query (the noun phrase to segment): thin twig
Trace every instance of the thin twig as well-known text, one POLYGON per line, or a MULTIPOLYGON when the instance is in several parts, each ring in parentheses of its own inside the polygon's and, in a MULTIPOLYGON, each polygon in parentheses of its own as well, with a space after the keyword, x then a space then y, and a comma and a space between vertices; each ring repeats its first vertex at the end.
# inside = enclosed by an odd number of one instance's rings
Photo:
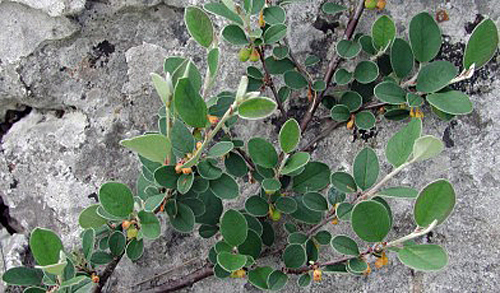
POLYGON ((105 268, 99 276, 99 280, 98 285, 94 287, 93 292, 94 293, 101 293, 106 283, 113 273, 121 259, 123 255, 123 254, 111 261, 111 262, 107 264, 105 268))
MULTIPOLYGON (((314 267, 324 267, 329 265, 333 265, 345 262, 349 260, 350 259, 354 258, 354 256, 350 256, 348 257, 344 257, 329 261, 321 263, 316 263, 315 262, 314 267)), ((286 269, 287 273, 294 274, 301 274, 309 271, 313 269, 313 266, 306 266, 296 269, 286 269)), ((368 248, 359 255, 363 256, 368 254, 372 252, 372 248, 368 248)))
POLYGON ((183 288, 188 287, 199 281, 209 277, 213 275, 213 265, 208 263, 204 265, 204 266, 192 273, 184 276, 180 279, 172 281, 152 289, 147 291, 142 291, 145 293, 161 293, 172 292, 183 288))
MULTIPOLYGON (((301 122, 301 129, 304 133, 307 127, 325 94, 336 70, 340 64, 343 59, 338 55, 336 55, 329 64, 329 66, 324 79, 327 89, 323 90, 320 95, 315 98, 311 104, 310 108, 308 110, 304 115, 301 122)), ((364 9, 364 0, 359 0, 356 12, 349 22, 347 27, 344 33, 344 39, 350 40, 353 36, 358 23, 364 9)))
POLYGON ((195 257, 185 262, 180 265, 176 266, 161 273, 149 278, 137 283, 132 286, 132 288, 134 288, 138 286, 153 280, 165 275, 169 274, 174 271, 178 270, 190 264, 195 261, 200 259, 200 257, 195 257))
POLYGON ((251 171, 253 171, 255 170, 255 166, 251 159, 249 157, 246 153, 245 151, 240 148, 235 148, 236 152, 238 152, 244 160, 248 166, 251 171))
POLYGON ((279 96, 275 86, 272 78, 269 72, 265 63, 264 49, 260 47, 257 47, 257 48, 264 72, 264 81, 265 85, 269 87, 271 90, 275 99, 279 109, 286 121, 287 115, 287 114, 283 106, 283 104, 279 96))

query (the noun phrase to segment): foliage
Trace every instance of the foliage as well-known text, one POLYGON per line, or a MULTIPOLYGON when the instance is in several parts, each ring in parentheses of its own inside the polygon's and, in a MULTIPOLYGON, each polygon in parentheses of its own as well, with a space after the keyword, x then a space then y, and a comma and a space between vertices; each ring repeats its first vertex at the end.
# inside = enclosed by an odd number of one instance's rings
MULTIPOLYGON (((249 282, 262 290, 281 290, 290 279, 289 274, 299 274, 298 286, 306 286, 321 279, 321 272, 361 274, 370 273, 370 255, 376 258, 375 267, 387 264, 387 253, 396 253, 402 263, 416 270, 431 271, 443 269, 448 261, 447 253, 439 245, 419 245, 410 240, 423 235, 444 222, 451 213, 456 201, 453 186, 443 178, 427 184, 420 192, 410 186, 384 187, 385 183, 411 164, 433 158, 443 150, 442 140, 430 135, 422 135, 421 108, 428 104, 440 118, 468 114, 473 110, 471 101, 466 95, 451 88, 452 84, 470 77, 475 69, 488 62, 496 51, 498 42, 497 27, 487 18, 475 28, 465 51, 463 73, 449 61, 435 60, 441 46, 441 30, 431 15, 423 11, 409 21, 408 39, 397 34, 394 22, 388 15, 381 15, 373 24, 371 32, 342 40, 336 46, 337 54, 345 63, 333 73, 335 89, 329 81, 315 80, 307 68, 321 61, 317 56, 308 56, 303 63, 297 62, 285 39, 287 32, 285 5, 268 5, 262 0, 246 0, 239 4, 225 0, 220 3, 208 3, 201 7, 190 6, 185 9, 186 26, 192 38, 207 50, 207 73, 204 80, 196 64, 190 59, 178 56, 165 58, 163 74, 152 73, 152 82, 161 100, 157 130, 122 141, 123 146, 137 153, 141 166, 136 193, 123 183, 107 182, 99 188, 99 203, 84 209, 80 215, 82 246, 76 253, 66 250, 57 235, 52 230, 37 228, 31 232, 30 247, 37 264, 34 268, 16 267, 4 273, 3 280, 10 284, 61 292, 90 292, 98 281, 98 268, 125 257, 135 262, 142 256, 145 242, 160 236, 163 228, 159 216, 164 214, 172 228, 180 233, 191 233, 196 229, 201 237, 216 239, 207 257, 217 278, 248 276, 249 282), (284 119, 278 135, 278 148, 266 138, 254 137, 245 142, 232 135, 230 129, 239 119, 258 120, 274 114, 292 94, 305 92, 310 99, 317 99, 327 92, 334 97, 323 104, 331 111, 331 119, 361 130, 372 130, 381 115, 390 120, 410 120, 386 142, 385 157, 394 170, 381 177, 379 154, 367 146, 357 154, 349 171, 332 169, 322 161, 312 161, 310 154, 299 147, 304 129, 295 118, 284 119), (239 55, 241 61, 262 61, 261 65, 250 65, 235 92, 222 92, 210 97, 211 86, 216 82, 220 56, 216 34, 209 14, 220 16, 228 22, 221 30, 222 40, 241 48, 239 55), (413 201, 416 230, 399 238, 389 235, 393 225, 391 202, 400 199, 413 201), (259 192, 245 199, 244 205, 236 209, 227 209, 224 204, 240 198, 242 181, 260 185, 259 192), (346 221, 357 238, 338 233, 334 236, 322 227, 346 221), (272 267, 260 265, 258 259, 267 256, 266 246, 281 253, 281 260, 272 267), (260 90, 273 82, 284 84, 273 99, 261 95, 260 90), (343 258, 323 261, 328 246, 343 258), (285 229, 287 239, 274 239, 283 232, 276 229, 285 229)), ((329 2, 321 6, 324 14, 348 13, 347 7, 329 2)), ((366 7, 383 9, 386 1, 366 1, 366 7)))

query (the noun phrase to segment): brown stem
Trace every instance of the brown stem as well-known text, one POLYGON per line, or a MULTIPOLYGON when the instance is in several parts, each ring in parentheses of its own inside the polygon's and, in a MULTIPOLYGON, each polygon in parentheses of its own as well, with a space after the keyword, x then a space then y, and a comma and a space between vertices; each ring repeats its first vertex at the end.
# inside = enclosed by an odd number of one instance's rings
POLYGON ((171 292, 190 286, 199 281, 209 277, 213 275, 213 265, 207 264, 202 267, 196 271, 190 274, 186 275, 181 278, 177 280, 172 281, 147 291, 142 292, 149 293, 158 293, 171 292))
MULTIPOLYGON (((304 133, 306 129, 313 117, 315 112, 324 96, 333 77, 334 73, 342 61, 343 59, 337 54, 330 62, 324 80, 327 86, 327 89, 323 90, 320 95, 316 97, 302 119, 301 124, 301 129, 304 133)), ((358 23, 364 9, 364 0, 359 0, 359 2, 355 13, 350 20, 346 29, 344 33, 344 39, 350 40, 353 36, 358 23)))
POLYGON ((275 86, 272 78, 266 66, 265 62, 264 49, 260 47, 256 48, 259 54, 259 57, 261 61, 264 72, 264 84, 270 88, 277 103, 278 107, 286 121, 287 116, 286 112, 283 106, 283 104, 279 96, 275 86))
POLYGON ((99 276, 99 280, 98 285, 94 287, 93 292, 94 293, 101 293, 106 283, 113 273, 121 259, 123 255, 123 254, 118 257, 117 257, 107 264, 105 268, 99 276))
POLYGON ((255 170, 255 166, 251 159, 249 157, 244 150, 243 150, 239 148, 234 149, 240 154, 245 161, 248 166, 249 167, 251 171, 255 170))
MULTIPOLYGON (((353 256, 348 256, 350 257, 344 257, 333 260, 328 261, 326 262, 313 264, 317 267, 321 267, 342 263, 348 261, 348 260, 353 258, 353 256)), ((304 273, 313 269, 312 266, 305 266, 300 268, 291 270, 287 268, 287 273, 294 274, 300 274, 304 273)), ((359 255, 362 256, 369 254, 371 250, 369 247, 368 249, 364 251, 359 255)))

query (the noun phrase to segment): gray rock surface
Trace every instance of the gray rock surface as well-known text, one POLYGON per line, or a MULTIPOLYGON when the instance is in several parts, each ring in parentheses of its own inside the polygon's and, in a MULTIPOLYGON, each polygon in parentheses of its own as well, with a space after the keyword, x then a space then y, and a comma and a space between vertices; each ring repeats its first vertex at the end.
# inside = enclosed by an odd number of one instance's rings
MULTIPOLYGON (((76 228, 78 213, 95 200, 91 196, 105 181, 118 180, 134 187, 139 166, 134 155, 118 145, 119 141, 155 128, 155 115, 160 102, 149 81, 149 73, 161 70, 163 58, 170 55, 191 56, 203 73, 206 67, 203 49, 190 39, 183 23, 183 7, 206 1, 184 0, 109 0, 105 1, 63 0, 0 0, 0 120, 4 126, 13 124, 5 135, 0 131, 0 194, 10 209, 10 214, 24 227, 24 232, 0 237, 5 269, 19 264, 25 259, 28 231, 37 226, 50 227, 60 234, 68 249, 77 248, 80 230, 76 228), (8 120, 7 109, 32 108, 27 116, 8 120)), ((444 138, 447 148, 439 157, 402 172, 394 181, 420 188, 436 178, 447 178, 454 184, 458 195, 457 209, 448 221, 423 240, 444 245, 450 253, 450 263, 446 271, 431 274, 413 273, 392 257, 390 266, 374 271, 369 277, 331 276, 307 289, 300 289, 290 282, 286 292, 500 292, 500 227, 500 218, 496 206, 500 195, 499 146, 500 112, 496 106, 500 91, 499 60, 495 60, 478 72, 474 79, 460 85, 471 97, 475 106, 474 112, 447 124, 429 115, 424 119, 424 132, 444 138)), ((188 261, 205 256, 210 243, 195 234, 182 235, 166 228, 159 239, 148 243, 144 257, 134 264, 124 259, 107 285, 107 292, 138 292, 173 277, 178 278, 198 265, 196 261, 163 277, 138 287, 134 284, 188 261)), ((385 12, 395 19, 400 33, 405 33, 410 17, 422 10, 446 9, 451 19, 440 25, 447 38, 440 57, 460 64, 463 45, 469 35, 467 31, 478 15, 488 15, 498 23, 500 12, 497 1, 477 0, 438 1, 424 0, 412 1, 390 0, 385 12)), ((297 58, 302 61, 311 53, 325 60, 311 71, 321 76, 347 21, 345 16, 325 16, 318 13, 321 1, 311 1, 305 4, 288 6, 289 42, 297 58)), ((356 153, 364 146, 371 145, 382 159, 388 136, 403 125, 383 120, 378 127, 379 135, 367 143, 352 140, 351 132, 340 128, 318 145, 313 157, 328 162, 333 170, 349 168, 356 153)), ((236 58, 237 49, 224 43, 220 46, 223 53, 219 82, 213 90, 235 89, 245 68, 236 58)), ((209 277, 183 292, 257 292, 244 280, 219 280, 209 277)), ((277 130, 270 120, 255 122, 240 122, 234 130, 244 139, 257 135, 276 141, 277 130)), ((394 202, 395 228, 389 237, 395 237, 412 230, 411 203, 404 201, 394 202)), ((287 106, 291 114, 300 118, 305 108, 303 98, 294 95, 287 106)), ((363 17, 358 31, 368 32, 378 12, 368 12, 363 17)), ((303 138, 307 142, 319 133, 320 125, 316 124, 303 138)), ((255 186, 242 184, 242 198, 255 193, 255 186)), ((334 231, 345 231, 346 223, 330 228, 334 231)), ((383 172, 390 172, 390 165, 382 163, 383 172)), ((215 22, 220 29, 224 23, 219 19, 215 22)), ((328 114, 323 110, 318 115, 328 114)))

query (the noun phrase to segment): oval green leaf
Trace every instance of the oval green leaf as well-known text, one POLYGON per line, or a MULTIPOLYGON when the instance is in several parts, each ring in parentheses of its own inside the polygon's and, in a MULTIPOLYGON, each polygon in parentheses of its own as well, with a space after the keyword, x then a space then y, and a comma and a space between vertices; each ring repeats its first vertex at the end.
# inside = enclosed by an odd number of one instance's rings
POLYGON ((351 216, 352 230, 363 240, 369 242, 380 242, 386 237, 391 227, 390 223, 391 221, 387 210, 380 202, 369 200, 367 201, 363 201, 359 203, 353 208, 351 216))
POLYGON ((427 244, 422 245, 416 245, 406 246, 398 252, 398 257, 402 263, 413 269, 423 271, 435 271, 440 270, 445 267, 448 263, 448 256, 445 250, 441 247, 437 245, 427 244))
POLYGON ((456 67, 450 62, 441 60, 430 63, 424 66, 419 72, 417 78, 417 83, 416 87, 417 91, 425 93, 431 93, 436 92, 442 89, 447 86, 452 79, 457 75, 458 71, 456 67))
POLYGON ((437 23, 431 15, 425 11, 413 17, 409 26, 409 40, 416 60, 420 62, 429 62, 437 55, 440 49, 442 41, 441 32, 437 23))
POLYGON ((300 127, 297 121, 293 117, 285 122, 280 130, 279 135, 279 140, 280 146, 284 153, 288 153, 292 152, 297 146, 300 140, 301 136, 301 132, 300 127))
POLYGON ((133 195, 130 189, 125 185, 121 183, 115 182, 107 182, 100 187, 98 197, 101 204, 105 211, 114 216, 125 219, 132 213, 134 206, 134 202, 133 195))
POLYGON ((372 148, 366 147, 358 153, 354 161, 353 166, 353 173, 356 184, 358 186, 364 191, 371 187, 377 180, 379 173, 379 164, 377 156, 372 148))
POLYGON ((239 106, 238 110, 238 114, 241 118, 249 120, 255 120, 265 118, 269 116, 276 110, 277 106, 276 102, 268 98, 262 97, 252 98, 245 101, 239 106))
POLYGON ((434 220, 438 220, 438 225, 444 222, 451 213, 455 205, 456 200, 454 188, 447 180, 441 179, 431 183, 422 189, 417 198, 414 208, 414 215, 416 223, 421 227, 428 227, 434 220))
POLYGON ((189 33, 202 47, 208 48, 211 44, 213 40, 213 26, 211 21, 207 14, 201 9, 195 6, 187 6, 185 10, 184 20, 189 33))

